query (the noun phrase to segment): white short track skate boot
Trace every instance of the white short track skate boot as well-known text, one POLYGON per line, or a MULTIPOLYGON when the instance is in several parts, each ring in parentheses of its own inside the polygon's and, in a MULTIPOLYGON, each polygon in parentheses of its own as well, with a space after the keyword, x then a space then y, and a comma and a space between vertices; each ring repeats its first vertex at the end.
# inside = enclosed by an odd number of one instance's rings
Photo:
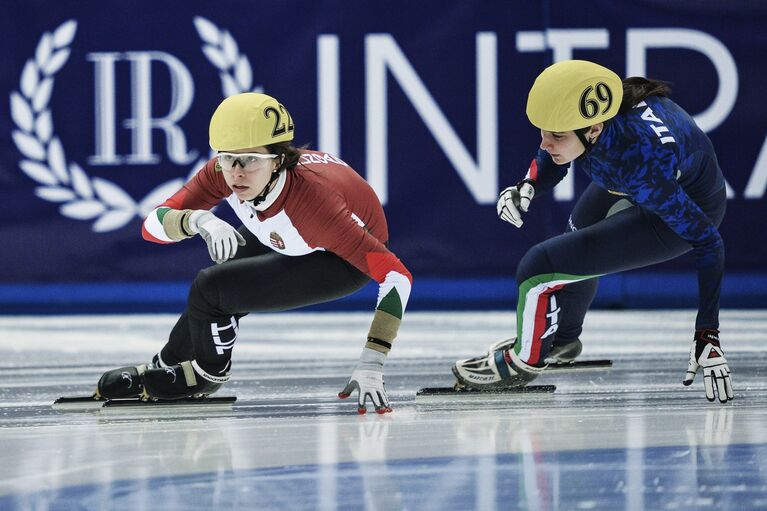
POLYGON ((483 390, 489 390, 519 387, 524 386, 536 378, 547 366, 539 367, 531 366, 521 360, 513 349, 513 339, 497 343, 493 347, 499 346, 503 349, 494 350, 484 356, 458 361, 453 365, 452 370, 458 381, 458 385, 483 390))
MULTIPOLYGON (((574 361, 582 352, 583 347, 580 340, 577 339, 568 343, 561 345, 554 345, 551 351, 545 358, 546 364, 566 364, 574 361)), ((488 354, 500 350, 511 349, 517 339, 513 338, 499 341, 492 345, 488 350, 488 354)))
POLYGON ((488 355, 497 351, 502 351, 508 349, 512 349, 512 348, 516 342, 516 338, 508 338, 510 339, 505 339, 498 341, 491 345, 488 349, 488 355))

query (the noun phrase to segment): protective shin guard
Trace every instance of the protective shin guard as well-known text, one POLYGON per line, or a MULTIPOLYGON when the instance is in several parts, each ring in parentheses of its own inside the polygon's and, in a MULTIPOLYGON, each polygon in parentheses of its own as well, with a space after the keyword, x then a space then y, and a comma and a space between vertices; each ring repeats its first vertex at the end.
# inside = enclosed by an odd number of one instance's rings
POLYGON ((225 383, 230 379, 229 373, 219 376, 211 375, 200 368, 195 360, 182 362, 176 365, 162 368, 147 369, 141 376, 143 387, 142 399, 163 399, 172 400, 190 397, 203 397, 214 393, 225 383))

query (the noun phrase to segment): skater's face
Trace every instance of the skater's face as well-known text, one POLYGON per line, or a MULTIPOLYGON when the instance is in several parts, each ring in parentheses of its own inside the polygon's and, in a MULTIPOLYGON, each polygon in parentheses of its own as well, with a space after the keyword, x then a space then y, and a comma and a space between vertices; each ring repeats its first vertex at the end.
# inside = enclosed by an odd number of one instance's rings
POLYGON ((574 131, 560 132, 553 132, 541 130, 541 135, 542 141, 539 147, 548 152, 555 164, 559 165, 568 163, 572 161, 582 154, 585 150, 584 146, 576 135, 574 131))
POLYGON ((266 147, 260 147, 244 149, 219 154, 219 164, 222 168, 226 183, 241 201, 252 200, 262 192, 269 181, 272 173, 278 168, 280 160, 276 155, 270 154, 266 147), (235 155, 243 155, 239 158, 235 155))
MULTIPOLYGON (((542 142, 541 141, 540 148, 548 152, 554 162, 559 165, 566 164, 574 160, 584 153, 585 149, 584 145, 574 131, 558 132, 553 132, 544 130, 540 130, 542 142)), ((594 142, 601 132, 603 127, 602 122, 600 124, 593 126, 584 134, 587 139, 594 142)))

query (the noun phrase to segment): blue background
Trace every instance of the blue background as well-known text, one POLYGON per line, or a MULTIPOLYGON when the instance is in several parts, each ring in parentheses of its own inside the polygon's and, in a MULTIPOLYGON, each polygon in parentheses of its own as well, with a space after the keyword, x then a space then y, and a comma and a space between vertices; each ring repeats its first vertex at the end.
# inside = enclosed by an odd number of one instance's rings
MULTIPOLYGON (((339 52, 340 156, 365 177, 370 143, 366 134, 366 37, 389 33, 471 156, 477 159, 477 33, 491 33, 496 39, 498 191, 522 178, 540 139, 523 114, 527 92, 536 75, 554 60, 553 51, 522 52, 517 45, 518 32, 554 29, 604 29, 610 35, 608 48, 573 50, 573 58, 593 60, 626 75, 628 29, 692 29, 721 41, 736 62, 738 83, 735 105, 723 122, 709 133, 733 193, 721 231, 727 249, 723 307, 763 307, 767 305, 767 246, 763 234, 766 209, 763 190, 758 197, 743 197, 752 174, 767 173, 765 100, 763 89, 767 79, 767 7, 758 2, 693 1, 495 2, 394 1, 378 2, 309 1, 59 2, 9 0, 0 21, 4 71, 0 81, 0 155, 0 313, 35 312, 169 311, 181 309, 190 279, 209 262, 203 243, 197 239, 167 247, 142 241, 139 216, 112 230, 93 231, 97 218, 75 219, 60 212, 63 204, 35 195, 41 183, 21 170, 22 153, 12 135, 20 129, 9 102, 29 59, 34 59, 42 37, 71 19, 78 23, 67 62, 57 71, 49 102, 54 136, 60 139, 68 164, 76 162, 90 179, 107 179, 138 202, 163 183, 188 176, 193 166, 170 161, 163 132, 152 130, 153 152, 160 157, 157 164, 96 166, 88 162, 96 149, 95 64, 86 57, 95 52, 163 52, 177 58, 190 73, 194 86, 192 103, 177 124, 184 133, 188 150, 207 156, 207 121, 223 95, 218 69, 205 57, 194 19, 202 16, 220 30, 229 32, 252 69, 253 83, 288 106, 296 125, 296 142, 318 148, 318 36, 337 35, 339 52)), ((517 297, 513 277, 517 262, 530 246, 564 230, 573 200, 556 200, 551 194, 536 200, 520 231, 496 219, 494 202, 477 202, 397 79, 389 72, 386 97, 388 174, 386 210, 393 249, 416 277, 410 308, 479 307, 512 308, 517 297)), ((696 282, 691 255, 648 269, 605 278, 595 305, 606 307, 696 307, 696 282)), ((672 82, 674 99, 695 116, 709 107, 720 85, 713 62, 701 52, 674 47, 647 50, 647 76, 672 82)), ((115 64, 115 152, 123 156, 131 152, 131 133, 123 124, 135 99, 130 64, 123 59, 115 64)), ((167 66, 158 62, 152 64, 151 103, 156 117, 167 114, 173 93, 167 66)), ((371 308, 376 291, 369 287, 359 295, 321 308, 371 308)), ((588 182, 585 175, 575 175, 575 198, 588 182)), ((225 206, 218 213, 233 220, 225 206)))

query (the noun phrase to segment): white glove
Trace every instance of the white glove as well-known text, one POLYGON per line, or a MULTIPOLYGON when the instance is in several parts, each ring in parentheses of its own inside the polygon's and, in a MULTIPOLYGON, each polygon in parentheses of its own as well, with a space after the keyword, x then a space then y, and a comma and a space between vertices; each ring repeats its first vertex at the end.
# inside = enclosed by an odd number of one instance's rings
POLYGON ((189 216, 189 226, 192 231, 200 234, 205 241, 207 245, 210 257, 215 263, 220 264, 233 257, 236 253, 238 246, 243 246, 246 242, 240 233, 231 225, 215 216, 214 214, 206 210, 196 210, 189 216))
POLYGON ((535 194, 535 187, 531 180, 524 180, 514 186, 509 187, 502 191, 497 202, 497 212, 499 217, 518 228, 522 226, 523 222, 521 213, 526 213, 535 194))
POLYGON ((344 399, 348 398, 354 390, 358 390, 358 414, 366 413, 366 402, 369 397, 375 408, 376 413, 381 414, 392 411, 385 391, 383 377, 383 365, 386 355, 370 348, 363 348, 359 361, 344 389, 338 394, 339 398, 344 399))
POLYGON ((730 371, 719 342, 718 331, 713 329, 697 330, 690 351, 690 358, 685 378, 682 383, 687 386, 691 385, 700 366, 703 370, 704 384, 706 396, 709 401, 715 401, 714 384, 720 402, 725 403, 733 398, 733 392, 730 371))

